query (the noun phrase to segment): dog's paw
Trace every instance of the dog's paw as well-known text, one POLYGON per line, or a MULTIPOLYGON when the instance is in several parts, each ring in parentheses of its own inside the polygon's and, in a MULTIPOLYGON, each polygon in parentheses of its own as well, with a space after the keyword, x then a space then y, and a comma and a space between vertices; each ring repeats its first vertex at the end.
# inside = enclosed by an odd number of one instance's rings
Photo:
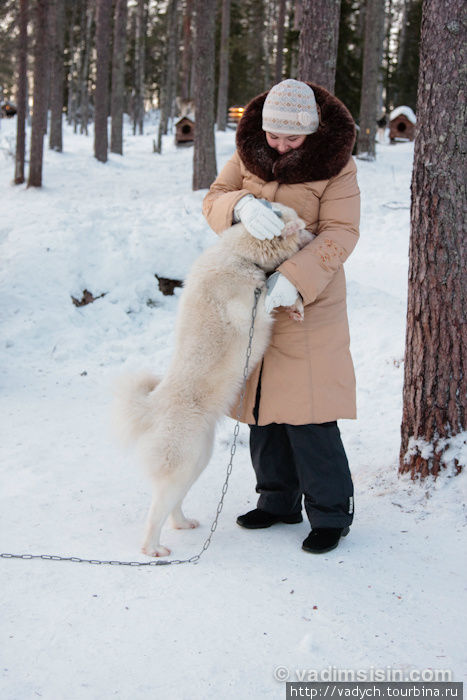
POLYGON ((290 306, 284 307, 290 319, 301 322, 304 320, 304 307, 302 299, 300 296, 298 296, 296 302, 290 306))
POLYGON ((182 519, 184 520, 172 520, 172 527, 176 529, 191 529, 195 528, 199 526, 199 522, 195 519, 187 518, 182 519))
POLYGON ((147 555, 153 557, 160 557, 167 556, 171 554, 171 550, 162 545, 158 545, 154 547, 146 546, 148 545, 143 545, 142 552, 147 555))
POLYGON ((303 310, 298 309, 294 306, 288 306, 290 307, 285 307, 285 309, 290 319, 296 321, 303 322, 304 318, 304 314, 303 310))

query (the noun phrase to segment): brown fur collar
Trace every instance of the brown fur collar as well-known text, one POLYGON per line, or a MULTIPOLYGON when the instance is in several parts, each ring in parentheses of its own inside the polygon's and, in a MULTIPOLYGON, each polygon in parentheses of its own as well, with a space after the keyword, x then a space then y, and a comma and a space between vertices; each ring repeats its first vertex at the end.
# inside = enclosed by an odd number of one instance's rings
POLYGON ((255 97, 247 106, 237 129, 236 140, 239 155, 247 169, 255 175, 266 181, 276 180, 280 183, 290 184, 327 179, 338 174, 346 164, 351 156, 356 134, 354 120, 345 105, 325 89, 312 83, 308 83, 314 92, 317 104, 320 110, 320 125, 317 132, 308 135, 302 146, 281 156, 267 144, 265 133, 262 129, 262 110, 267 92, 255 97))

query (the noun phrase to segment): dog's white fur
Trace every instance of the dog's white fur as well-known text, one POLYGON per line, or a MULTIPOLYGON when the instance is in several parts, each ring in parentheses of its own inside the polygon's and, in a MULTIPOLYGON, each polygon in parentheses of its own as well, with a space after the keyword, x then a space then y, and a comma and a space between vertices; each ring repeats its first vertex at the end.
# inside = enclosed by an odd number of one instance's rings
MULTIPOLYGON (((176 528, 194 528, 199 522, 185 517, 182 511, 182 502, 187 492, 210 460, 216 422, 232 408, 241 388, 251 323, 255 287, 262 289, 257 308, 249 371, 259 362, 269 343, 274 317, 266 312, 264 304, 266 274, 274 270, 314 237, 304 229, 305 224, 292 209, 274 203, 286 223, 281 237, 261 241, 250 235, 241 223, 233 225, 222 234, 218 242, 204 252, 193 265, 184 285, 177 318, 175 348, 170 366, 162 380, 148 373, 123 378, 116 386, 115 421, 119 435, 127 443, 135 443, 140 457, 148 468, 153 482, 153 495, 142 550, 148 556, 165 556, 171 552, 159 542, 162 525, 170 514, 172 526, 176 528)), ((288 310, 292 318, 303 319, 303 307, 301 303, 288 310)))

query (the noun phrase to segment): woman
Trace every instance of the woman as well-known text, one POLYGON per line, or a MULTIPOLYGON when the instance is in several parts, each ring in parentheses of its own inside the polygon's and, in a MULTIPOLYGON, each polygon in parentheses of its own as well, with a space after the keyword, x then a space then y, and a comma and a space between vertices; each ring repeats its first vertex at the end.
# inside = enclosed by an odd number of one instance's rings
POLYGON ((338 418, 356 418, 354 370, 350 353, 343 264, 357 243, 360 203, 355 164, 351 156, 355 135, 355 125, 346 107, 321 86, 286 79, 249 103, 237 129, 237 150, 212 185, 203 203, 203 211, 211 227, 219 233, 240 219, 253 236, 264 239, 280 234, 283 223, 261 200, 276 201, 293 208, 316 236, 305 248, 281 265, 269 280, 266 307, 276 318, 272 340, 261 364, 255 368, 248 381, 240 420, 250 425, 250 450, 257 481, 256 491, 260 494, 256 509, 238 517, 237 523, 246 528, 265 528, 279 522, 301 523, 302 494, 312 530, 301 546, 305 551, 316 553, 331 551, 348 532, 353 518, 353 485, 337 422, 338 418), (293 304, 299 293, 305 306, 305 318, 302 324, 289 318, 283 307, 293 304))

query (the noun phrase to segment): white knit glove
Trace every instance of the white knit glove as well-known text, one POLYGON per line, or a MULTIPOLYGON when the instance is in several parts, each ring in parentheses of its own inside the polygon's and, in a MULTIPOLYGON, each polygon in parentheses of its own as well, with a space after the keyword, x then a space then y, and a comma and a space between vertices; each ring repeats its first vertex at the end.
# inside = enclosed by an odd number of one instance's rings
POLYGON ((277 271, 268 278, 267 283, 267 292, 265 300, 265 306, 267 313, 271 313, 274 308, 281 306, 292 306, 297 300, 299 293, 293 284, 281 273, 277 271))
POLYGON ((267 204, 256 198, 251 195, 246 195, 237 202, 234 208, 234 215, 237 221, 241 221, 249 233, 256 238, 261 240, 270 239, 280 235, 284 227, 284 223, 273 211, 267 204))

